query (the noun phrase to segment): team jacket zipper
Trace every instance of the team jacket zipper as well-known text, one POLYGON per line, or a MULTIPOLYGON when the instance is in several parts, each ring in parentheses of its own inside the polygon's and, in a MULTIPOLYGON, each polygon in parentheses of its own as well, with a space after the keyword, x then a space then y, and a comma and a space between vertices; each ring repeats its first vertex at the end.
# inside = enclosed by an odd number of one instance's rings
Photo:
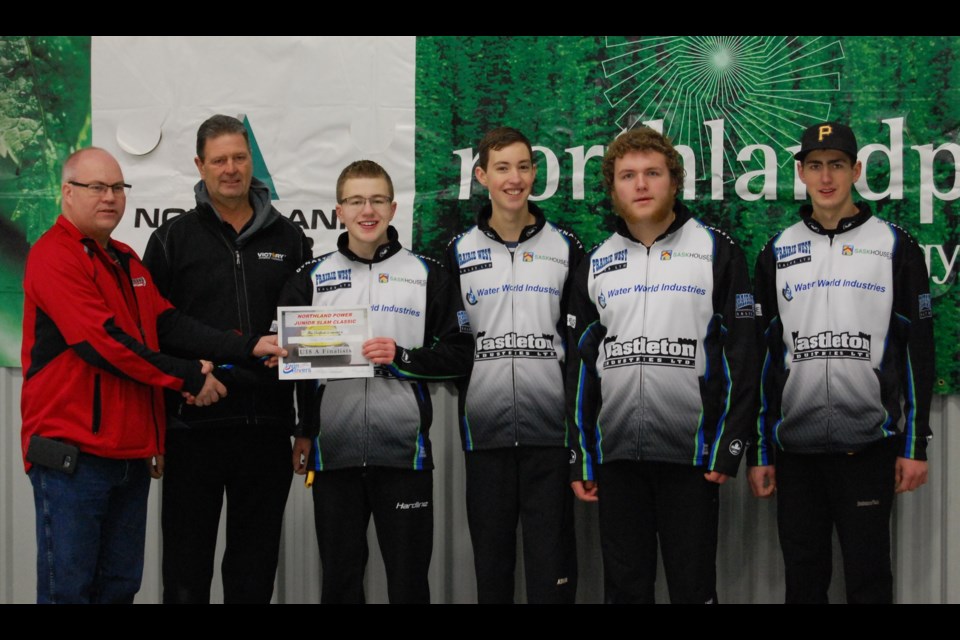
MULTIPOLYGON (((517 322, 515 310, 516 277, 515 264, 515 253, 520 244, 511 252, 507 246, 503 245, 510 255, 511 275, 511 288, 510 295, 511 317, 511 328, 513 332, 517 332, 517 322)), ((513 398, 513 414, 515 442, 514 443, 515 447, 519 446, 519 422, 517 406, 516 361, 516 357, 511 357, 511 378, 513 398)))
MULTIPOLYGON (((642 460, 642 438, 645 420, 644 416, 645 412, 644 374, 645 368, 640 365, 638 377, 639 417, 637 432, 637 460, 642 460)), ((650 247, 643 247, 646 253, 643 257, 644 276, 643 281, 646 293, 649 286, 649 265, 650 247)), ((646 326, 647 294, 645 293, 641 298, 642 302, 640 336, 646 335, 646 326)))

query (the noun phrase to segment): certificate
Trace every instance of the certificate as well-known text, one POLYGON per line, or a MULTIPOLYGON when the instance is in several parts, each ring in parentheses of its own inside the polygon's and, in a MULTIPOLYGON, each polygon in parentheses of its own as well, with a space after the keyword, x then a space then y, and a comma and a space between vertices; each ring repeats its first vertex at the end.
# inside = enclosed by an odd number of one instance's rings
POLYGON ((288 353, 288 357, 280 359, 278 368, 280 380, 374 377, 374 365, 362 355, 362 344, 372 336, 369 321, 369 307, 278 307, 279 323, 278 342, 288 353))

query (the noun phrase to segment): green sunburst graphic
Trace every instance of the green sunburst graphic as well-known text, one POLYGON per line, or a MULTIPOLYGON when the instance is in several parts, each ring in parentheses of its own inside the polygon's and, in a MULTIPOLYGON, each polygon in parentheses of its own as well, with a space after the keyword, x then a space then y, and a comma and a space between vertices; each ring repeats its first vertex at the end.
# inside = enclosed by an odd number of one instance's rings
POLYGON ((617 110, 616 124, 623 130, 654 120, 663 120, 663 130, 675 143, 691 146, 698 159, 698 178, 708 173, 709 132, 704 122, 723 119, 725 134, 730 144, 724 144, 724 165, 731 174, 734 161, 738 163, 734 149, 753 144, 764 144, 776 149, 783 163, 789 162, 789 153, 779 153, 798 143, 802 130, 809 125, 829 119, 831 108, 830 92, 839 92, 844 54, 840 40, 832 37, 768 36, 696 36, 674 37, 635 36, 608 36, 605 40, 606 59, 601 63, 604 76, 611 84, 603 93, 609 104, 617 110))

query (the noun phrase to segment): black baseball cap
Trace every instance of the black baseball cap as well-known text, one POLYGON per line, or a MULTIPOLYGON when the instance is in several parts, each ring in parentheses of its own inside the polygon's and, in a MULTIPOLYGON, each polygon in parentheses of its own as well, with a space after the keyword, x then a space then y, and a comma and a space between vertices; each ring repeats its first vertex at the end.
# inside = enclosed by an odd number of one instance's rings
POLYGON ((801 163, 810 151, 826 149, 839 150, 850 156, 852 162, 856 163, 858 147, 855 135, 848 126, 835 122, 825 122, 808 127, 802 135, 801 148, 793 157, 801 163))

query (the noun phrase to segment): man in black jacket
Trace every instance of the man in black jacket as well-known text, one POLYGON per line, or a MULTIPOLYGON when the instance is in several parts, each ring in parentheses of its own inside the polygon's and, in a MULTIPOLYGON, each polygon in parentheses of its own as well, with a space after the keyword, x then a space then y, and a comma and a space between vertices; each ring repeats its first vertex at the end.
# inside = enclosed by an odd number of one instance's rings
MULTIPOLYGON (((224 492, 228 499, 226 546, 222 567, 225 603, 269 602, 273 591, 283 513, 291 479, 290 458, 294 416, 292 384, 277 382, 276 374, 230 363, 219 363, 215 374, 223 385, 223 400, 211 407, 188 406, 178 394, 168 394, 167 472, 162 505, 164 603, 208 602, 217 534, 224 492)), ((268 188, 253 177, 253 161, 246 129, 239 119, 215 114, 198 129, 196 165, 202 178, 195 188, 197 208, 162 225, 150 239, 143 259, 162 293, 185 312, 215 327, 250 333, 272 332, 280 288, 296 268, 311 257, 310 243, 301 230, 272 207, 268 188)))

